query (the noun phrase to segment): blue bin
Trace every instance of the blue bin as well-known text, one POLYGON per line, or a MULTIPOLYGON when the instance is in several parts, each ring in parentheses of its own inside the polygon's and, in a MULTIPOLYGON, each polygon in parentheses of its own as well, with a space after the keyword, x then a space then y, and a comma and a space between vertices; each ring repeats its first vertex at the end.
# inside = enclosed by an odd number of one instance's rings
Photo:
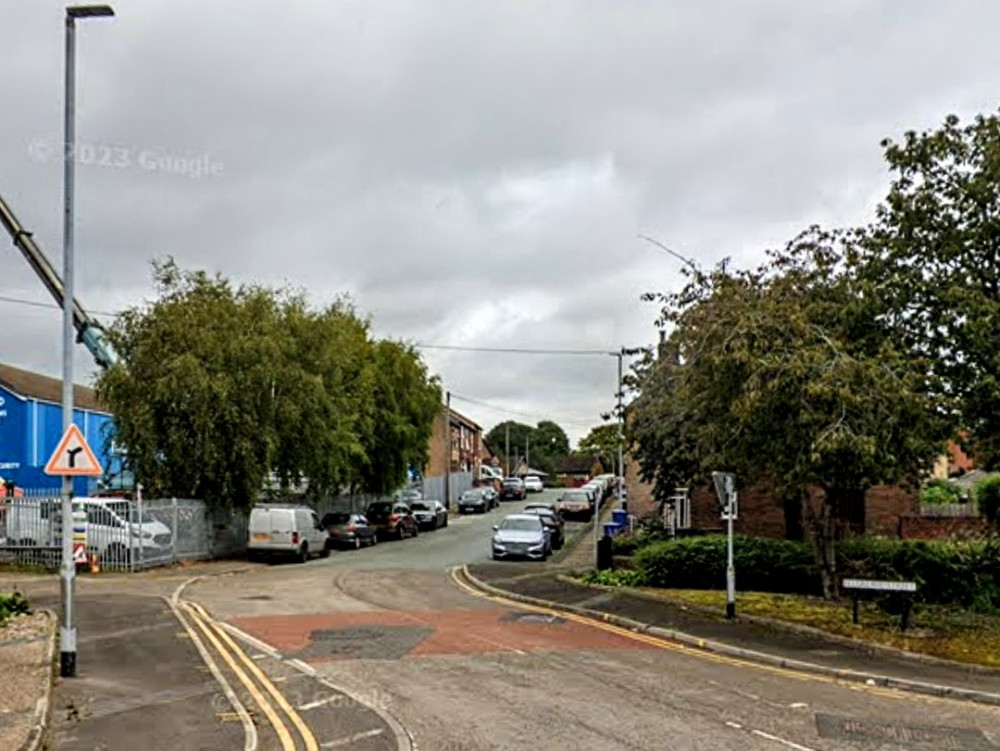
POLYGON ((617 509, 612 511, 612 517, 613 523, 624 529, 628 528, 628 511, 617 509))
POLYGON ((605 537, 613 537, 617 534, 618 530, 618 525, 612 522, 608 522, 603 524, 604 534, 605 537))

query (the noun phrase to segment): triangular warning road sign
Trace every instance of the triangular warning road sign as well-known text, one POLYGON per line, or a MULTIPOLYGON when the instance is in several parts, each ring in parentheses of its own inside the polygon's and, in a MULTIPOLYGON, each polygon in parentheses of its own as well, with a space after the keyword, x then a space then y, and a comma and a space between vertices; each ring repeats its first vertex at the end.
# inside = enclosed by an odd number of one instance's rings
POLYGON ((71 424, 63 436, 59 444, 46 465, 44 472, 49 475, 74 476, 99 476, 104 474, 100 464, 88 445, 82 433, 75 424, 71 424))

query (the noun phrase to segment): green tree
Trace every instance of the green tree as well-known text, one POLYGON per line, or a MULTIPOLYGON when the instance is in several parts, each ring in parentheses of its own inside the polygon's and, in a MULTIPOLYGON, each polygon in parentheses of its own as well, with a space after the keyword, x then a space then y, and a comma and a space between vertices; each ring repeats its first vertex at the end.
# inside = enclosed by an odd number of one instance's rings
POLYGON ((835 502, 838 492, 861 490, 878 482, 896 482, 921 475, 940 448, 941 426, 934 416, 933 403, 919 390, 924 363, 908 356, 874 317, 875 309, 851 276, 843 273, 845 246, 837 239, 815 229, 804 234, 756 270, 735 272, 723 264, 710 273, 694 273, 681 293, 655 296, 663 305, 661 322, 674 327, 659 356, 639 366, 631 431, 638 442, 640 465, 645 476, 670 481, 662 493, 680 481, 704 481, 712 470, 734 471, 743 487, 768 480, 799 505, 823 576, 824 593, 830 598, 837 595, 835 502), (825 500, 817 506, 809 498, 811 489, 823 490, 825 500))
POLYGON ((884 322, 899 333, 904 346, 928 364, 924 388, 934 397, 937 410, 948 415, 967 436, 980 464, 991 468, 1000 465, 1000 217, 1000 121, 993 115, 979 117, 964 127, 956 116, 948 116, 940 128, 921 133, 907 132, 900 143, 886 138, 882 145, 893 180, 887 197, 879 208, 875 223, 861 232, 854 264, 884 308, 884 322))
POLYGON ((577 449, 577 453, 588 456, 597 456, 606 469, 617 466, 618 446, 618 425, 614 423, 607 423, 593 427, 587 435, 580 440, 577 449))
POLYGON ((485 439, 494 452, 502 455, 507 451, 508 435, 511 466, 513 472, 515 459, 524 455, 525 449, 529 442, 534 429, 529 425, 510 420, 495 425, 487 434, 485 439))
POLYGON ((315 312, 301 295, 254 286, 235 287, 222 277, 183 271, 169 261, 153 265, 159 297, 147 306, 130 309, 118 317, 109 333, 123 363, 99 376, 98 394, 114 415, 115 440, 126 448, 128 466, 151 494, 201 498, 214 507, 246 507, 259 499, 273 477, 283 489, 305 480, 311 496, 335 492, 348 485, 380 493, 398 484, 410 464, 422 463, 432 422, 440 401, 440 389, 412 347, 371 339, 370 327, 345 300, 315 312))
POLYGON ((382 340, 374 345, 372 364, 375 374, 375 382, 372 394, 375 407, 374 416, 375 429, 369 431, 366 449, 367 461, 361 466, 360 485, 366 492, 381 494, 390 492, 404 482, 410 469, 423 467, 427 462, 429 441, 434 419, 441 409, 441 389, 438 379, 429 376, 425 365, 414 348, 401 342, 382 340))

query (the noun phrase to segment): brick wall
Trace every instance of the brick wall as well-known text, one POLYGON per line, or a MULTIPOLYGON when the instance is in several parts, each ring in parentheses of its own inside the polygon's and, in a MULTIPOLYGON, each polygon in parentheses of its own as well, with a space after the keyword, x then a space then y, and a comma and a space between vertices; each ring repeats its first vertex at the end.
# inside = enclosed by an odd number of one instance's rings
POLYGON ((640 480, 638 462, 630 457, 626 457, 624 478, 628 491, 628 508, 630 514, 640 517, 656 514, 658 510, 658 505, 653 496, 653 485, 640 480))
POLYGON ((919 501, 918 497, 897 486, 889 486, 881 485, 870 488, 865 495, 865 525, 864 530, 867 534, 897 536, 900 528, 900 518, 905 515, 910 516, 919 516, 919 501))
MULTIPOLYGON (((787 533, 785 516, 783 503, 769 486, 761 485, 738 492, 738 517, 734 525, 734 531, 738 534, 784 539, 787 533)), ((703 530, 722 530, 727 523, 721 519, 717 496, 712 485, 693 490, 691 495, 692 509, 691 527, 703 530)))
POLYGON ((901 515, 899 523, 898 534, 901 539, 945 539, 953 537, 977 537, 986 533, 989 528, 988 522, 982 517, 930 517, 906 515, 901 515))

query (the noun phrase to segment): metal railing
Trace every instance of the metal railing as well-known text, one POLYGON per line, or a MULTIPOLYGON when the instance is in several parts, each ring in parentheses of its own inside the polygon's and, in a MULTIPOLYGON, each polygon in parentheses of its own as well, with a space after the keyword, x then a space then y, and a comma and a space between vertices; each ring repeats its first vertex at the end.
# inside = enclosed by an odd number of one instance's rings
MULTIPOLYGON (((96 556, 96 561, 103 570, 134 571, 178 562, 234 555, 246 550, 247 516, 243 512, 211 512, 203 501, 188 499, 170 499, 128 500, 112 498, 74 499, 74 508, 86 531, 86 559, 96 556)), ((63 527, 61 498, 27 493, 24 497, 7 499, 0 503, 0 562, 56 568, 60 564, 63 527)))

